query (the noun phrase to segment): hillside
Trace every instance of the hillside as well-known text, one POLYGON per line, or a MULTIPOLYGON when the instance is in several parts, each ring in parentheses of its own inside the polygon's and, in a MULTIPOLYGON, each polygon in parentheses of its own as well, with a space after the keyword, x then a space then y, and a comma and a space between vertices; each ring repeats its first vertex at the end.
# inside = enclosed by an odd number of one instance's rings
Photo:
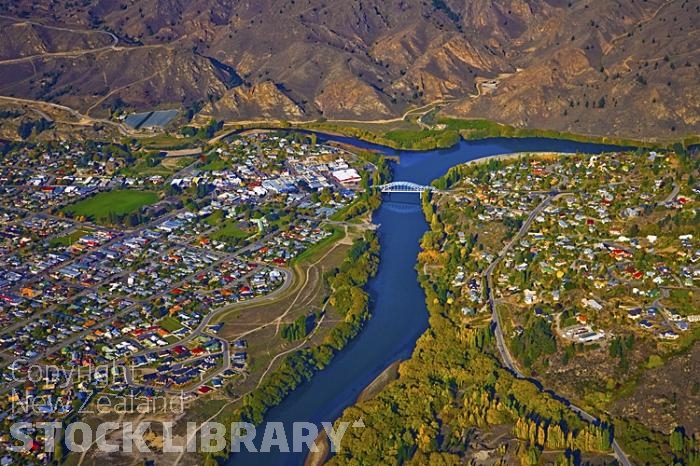
POLYGON ((252 2, 217 0, 125 0, 121 2, 94 0, 75 2, 12 0, 0 6, 5 39, 0 47, 0 95, 51 101, 97 117, 107 117, 111 108, 146 109, 157 107, 192 107, 200 110, 200 122, 211 117, 231 119, 282 118, 291 120, 338 119, 381 120, 399 116, 407 109, 446 98, 451 103, 441 111, 449 116, 486 118, 513 125, 599 135, 672 138, 700 132, 700 50, 697 46, 700 6, 691 1, 635 0, 606 1, 510 0, 496 3, 484 0, 378 1, 263 0, 252 2))

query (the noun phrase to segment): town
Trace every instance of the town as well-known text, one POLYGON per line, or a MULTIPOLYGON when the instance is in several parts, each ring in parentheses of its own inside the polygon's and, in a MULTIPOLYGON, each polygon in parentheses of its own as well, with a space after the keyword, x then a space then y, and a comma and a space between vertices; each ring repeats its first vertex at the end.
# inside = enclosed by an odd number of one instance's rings
MULTIPOLYGON (((249 376, 251 342, 256 348, 267 344, 250 331, 239 336, 225 332, 227 324, 218 317, 254 303, 271 302, 294 287, 294 265, 317 248, 340 238, 350 228, 344 222, 360 200, 363 180, 371 176, 376 166, 344 148, 317 143, 314 136, 254 132, 232 136, 201 153, 178 155, 138 151, 112 144, 66 142, 10 148, 0 168, 0 345, 2 393, 0 420, 4 425, 80 415, 82 408, 96 403, 101 412, 125 398, 170 398, 190 402, 249 376), (78 378, 73 371, 54 368, 111 368, 78 378)), ((47 458, 38 436, 32 453, 40 462, 47 458)))
POLYGON ((432 219, 430 233, 423 237, 421 258, 426 272, 437 276, 439 296, 468 323, 492 318, 505 342, 500 348, 507 365, 515 372, 539 377, 556 390, 600 410, 619 410, 649 419, 659 430, 668 431, 676 426, 666 407, 674 406, 669 394, 659 393, 656 408, 643 412, 636 395, 625 401, 618 400, 616 391, 624 387, 628 394, 644 387, 643 371, 664 366, 667 358, 689 351, 700 334, 700 240, 698 226, 698 167, 694 160, 684 153, 641 151, 595 155, 542 153, 513 155, 454 167, 434 185, 441 189, 422 205, 428 219, 432 219))

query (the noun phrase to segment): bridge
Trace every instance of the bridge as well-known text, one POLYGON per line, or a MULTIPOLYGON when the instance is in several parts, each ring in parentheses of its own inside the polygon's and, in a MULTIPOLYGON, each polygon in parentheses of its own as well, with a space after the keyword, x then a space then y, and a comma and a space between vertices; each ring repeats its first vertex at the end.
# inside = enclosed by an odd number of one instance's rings
POLYGON ((434 186, 421 185, 416 183, 405 181, 395 181, 390 183, 376 186, 378 187, 382 193, 417 193, 421 194, 425 191, 437 192, 438 190, 434 186))

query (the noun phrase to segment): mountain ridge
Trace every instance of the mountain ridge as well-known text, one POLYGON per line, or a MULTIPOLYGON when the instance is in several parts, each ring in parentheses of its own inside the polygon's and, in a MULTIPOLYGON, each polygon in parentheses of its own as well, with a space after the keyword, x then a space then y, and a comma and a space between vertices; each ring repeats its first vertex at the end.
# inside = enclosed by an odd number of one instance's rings
POLYGON ((441 111, 445 115, 463 118, 485 118, 519 127, 533 127, 587 134, 608 134, 612 136, 673 138, 700 132, 700 49, 695 47, 700 8, 687 1, 606 1, 508 0, 504 2, 437 0, 431 2, 360 0, 341 2, 314 0, 263 0, 258 2, 155 0, 113 2, 94 0, 69 5, 55 0, 41 4, 26 0, 14 0, 0 7, 12 47, 0 49, 0 95, 48 101, 68 106, 95 117, 105 117, 118 108, 141 110, 167 106, 189 107, 198 102, 199 119, 345 119, 378 120, 397 117, 410 108, 442 99, 454 100, 441 111), (21 25, 25 20, 76 31, 71 35, 68 31, 21 25), (110 46, 106 32, 118 37, 118 43, 110 46))

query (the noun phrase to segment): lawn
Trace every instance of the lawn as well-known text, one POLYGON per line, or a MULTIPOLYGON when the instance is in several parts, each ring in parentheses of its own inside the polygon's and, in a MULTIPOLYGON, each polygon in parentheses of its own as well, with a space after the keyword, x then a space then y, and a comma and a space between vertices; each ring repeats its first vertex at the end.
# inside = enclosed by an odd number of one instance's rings
POLYGON ((228 220, 224 222, 223 226, 211 235, 212 239, 217 240, 224 241, 229 238, 239 239, 243 239, 248 237, 252 232, 240 229, 237 225, 238 222, 234 220, 228 220))
POLYGON ((218 171, 226 169, 230 164, 230 163, 220 158, 217 157, 212 159, 205 164, 199 167, 200 170, 205 171, 218 171))
POLYGON ((175 318, 171 316, 168 316, 161 320, 158 325, 167 331, 172 333, 184 327, 180 322, 180 321, 175 318))
POLYGON ((70 246, 76 242, 79 238, 91 232, 91 230, 85 229, 78 229, 66 235, 57 237, 51 239, 49 243, 49 247, 53 248, 65 246, 65 247, 70 246))
POLYGON ((700 301, 698 294, 689 289, 669 289, 669 298, 663 302, 667 304, 678 312, 678 314, 685 316, 696 313, 700 301))
POLYGON ((194 157, 171 157, 143 156, 133 165, 123 168, 118 172, 122 175, 135 177, 142 176, 153 176, 158 175, 167 177, 195 161, 194 157))
POLYGON ((200 142, 197 138, 189 137, 178 137, 167 134, 161 134, 155 136, 140 138, 139 142, 143 148, 151 150, 164 150, 168 149, 172 150, 189 148, 200 142))
POLYGON ((318 253, 326 250, 327 247, 337 241, 343 238, 344 234, 343 230, 333 226, 331 235, 322 239, 322 240, 317 243, 312 245, 296 257, 292 259, 292 264, 299 264, 305 261, 309 261, 318 253))
POLYGON ((156 202, 159 197, 158 193, 153 191, 125 190, 114 190, 116 191, 101 192, 96 195, 65 207, 63 209, 64 212, 71 214, 75 217, 79 216, 83 216, 99 223, 104 223, 108 221, 110 214, 120 215, 127 214, 136 211, 142 207, 156 202))
POLYGON ((204 220, 205 223, 211 226, 215 226, 221 223, 223 218, 223 211, 221 210, 216 210, 204 220))

